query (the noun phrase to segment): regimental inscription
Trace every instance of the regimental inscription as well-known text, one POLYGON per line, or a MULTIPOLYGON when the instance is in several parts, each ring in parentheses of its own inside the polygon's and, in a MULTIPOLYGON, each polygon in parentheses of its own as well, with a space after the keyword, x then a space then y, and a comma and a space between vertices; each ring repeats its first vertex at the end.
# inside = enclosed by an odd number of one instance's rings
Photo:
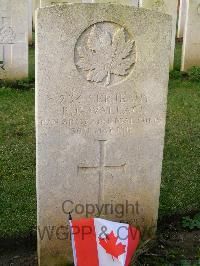
POLYGON ((100 22, 102 23, 97 23, 89 27, 80 37, 75 48, 75 63, 77 68, 84 76, 89 82, 98 83, 105 86, 111 85, 115 83, 124 79, 130 72, 136 61, 136 55, 135 42, 124 28, 114 23, 108 22, 100 22))
POLYGON ((113 172, 120 171, 123 175, 125 172, 126 163, 123 163, 119 165, 106 165, 105 161, 106 149, 106 144, 107 140, 99 140, 99 155, 100 153, 99 160, 99 165, 97 166, 90 166, 83 164, 78 165, 78 174, 80 171, 91 172, 97 174, 98 174, 99 182, 99 188, 98 203, 100 207, 103 201, 103 197, 104 193, 103 194, 104 180, 106 172, 108 172, 112 174, 113 172))
POLYGON ((53 112, 51 116, 46 115, 42 120, 38 121, 40 126, 49 127, 59 127, 61 126, 67 128, 70 134, 77 134, 87 136, 94 136, 99 138, 113 135, 114 136, 131 136, 135 134, 135 129, 140 125, 147 125, 145 126, 158 125, 163 122, 161 116, 154 112, 153 113, 148 111, 149 107, 149 101, 145 94, 133 92, 130 93, 126 92, 116 92, 110 91, 108 86, 97 92, 94 90, 90 91, 86 96, 82 91, 77 91, 71 92, 67 91, 61 95, 53 95, 49 93, 46 97, 46 104, 50 109, 53 105, 58 106, 58 113, 53 112))

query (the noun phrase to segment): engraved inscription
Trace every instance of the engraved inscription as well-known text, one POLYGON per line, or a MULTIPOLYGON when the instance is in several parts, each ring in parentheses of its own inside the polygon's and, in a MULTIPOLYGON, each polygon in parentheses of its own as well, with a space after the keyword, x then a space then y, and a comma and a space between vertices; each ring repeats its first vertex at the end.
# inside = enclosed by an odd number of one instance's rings
POLYGON ((126 163, 124 163, 120 165, 106 165, 105 161, 106 149, 106 144, 107 140, 99 140, 99 151, 100 155, 99 164, 98 166, 90 166, 82 164, 81 163, 78 167, 78 174, 80 171, 84 171, 86 172, 91 171, 98 174, 99 180, 99 189, 98 202, 99 206, 101 206, 103 199, 103 190, 105 174, 108 170, 108 172, 122 171, 124 174, 125 172, 126 163))
POLYGON ((124 28, 114 23, 106 22, 97 23, 89 27, 82 35, 79 39, 78 43, 75 49, 75 63, 78 70, 82 72, 86 79, 90 82, 99 83, 105 86, 107 86, 117 82, 119 78, 122 79, 128 75, 131 69, 134 65, 136 60, 135 43, 133 39, 130 39, 130 37, 124 28))
POLYGON ((158 114, 147 111, 149 104, 148 98, 143 94, 134 92, 130 93, 126 92, 118 92, 114 93, 107 88, 103 88, 107 92, 99 91, 101 92, 90 91, 85 97, 85 94, 81 92, 66 92, 61 95, 54 95, 48 94, 46 98, 47 104, 50 108, 52 104, 58 106, 59 113, 54 113, 52 118, 45 117, 39 121, 40 125, 45 126, 50 126, 54 127, 61 126, 68 129, 69 134, 78 134, 86 136, 94 136, 100 138, 107 138, 107 136, 130 136, 134 135, 136 128, 144 125, 149 126, 158 124, 162 122, 161 114, 158 114), (85 101, 86 97, 88 101, 85 101))

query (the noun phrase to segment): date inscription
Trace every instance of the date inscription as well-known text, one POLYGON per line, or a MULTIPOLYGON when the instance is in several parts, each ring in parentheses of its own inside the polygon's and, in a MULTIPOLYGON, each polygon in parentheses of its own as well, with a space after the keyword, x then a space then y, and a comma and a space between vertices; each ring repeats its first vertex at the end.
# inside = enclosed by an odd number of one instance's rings
POLYGON ((47 95, 45 104, 49 107, 45 110, 52 110, 48 116, 48 111, 44 116, 46 118, 39 121, 39 125, 42 126, 54 127, 59 126, 67 128, 70 134, 80 134, 85 136, 96 135, 108 135, 130 136, 134 134, 135 127, 142 125, 146 125, 157 124, 163 120, 157 115, 148 111, 149 100, 144 94, 134 93, 94 93, 84 94, 75 92, 77 93, 67 93, 59 95, 47 95))

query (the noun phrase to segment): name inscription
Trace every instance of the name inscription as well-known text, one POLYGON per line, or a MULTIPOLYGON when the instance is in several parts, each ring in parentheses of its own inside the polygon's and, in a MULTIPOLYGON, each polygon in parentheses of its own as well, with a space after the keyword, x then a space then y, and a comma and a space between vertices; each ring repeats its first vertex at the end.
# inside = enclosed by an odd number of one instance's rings
POLYGON ((60 95, 47 95, 47 104, 49 108, 45 108, 48 110, 56 106, 56 112, 52 112, 49 118, 48 113, 42 116, 46 118, 39 121, 40 126, 53 126, 51 127, 63 126, 67 128, 70 134, 79 134, 87 136, 99 134, 100 135, 104 134, 129 136, 134 134, 135 128, 141 124, 146 125, 156 124, 162 121, 162 119, 154 113, 154 114, 147 112, 149 103, 148 99, 145 94, 131 93, 96 93, 94 92, 87 95, 75 92, 77 93, 67 93, 60 95))

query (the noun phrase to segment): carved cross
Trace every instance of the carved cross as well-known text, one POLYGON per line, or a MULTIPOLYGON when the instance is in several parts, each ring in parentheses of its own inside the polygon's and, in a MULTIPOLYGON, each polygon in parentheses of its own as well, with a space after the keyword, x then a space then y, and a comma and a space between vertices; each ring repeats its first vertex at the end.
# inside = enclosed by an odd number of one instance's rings
POLYGON ((118 165, 106 165, 105 160, 106 148, 106 144, 107 140, 99 140, 99 150, 100 154, 99 165, 97 166, 91 166, 80 164, 82 165, 78 165, 78 172, 81 170, 87 172, 93 172, 96 174, 98 174, 99 182, 99 189, 98 202, 99 206, 100 206, 103 200, 103 190, 105 174, 106 172, 121 171, 122 171, 124 174, 125 170, 126 163, 125 163, 118 165))

